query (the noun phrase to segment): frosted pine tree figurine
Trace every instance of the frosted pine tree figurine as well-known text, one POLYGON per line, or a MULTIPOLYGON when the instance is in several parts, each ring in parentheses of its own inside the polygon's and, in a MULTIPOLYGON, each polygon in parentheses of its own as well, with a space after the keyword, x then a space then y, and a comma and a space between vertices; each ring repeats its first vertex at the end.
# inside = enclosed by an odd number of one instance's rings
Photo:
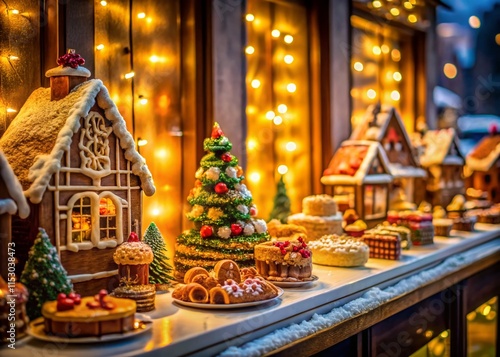
POLYGON ((187 270, 193 267, 202 267, 206 269, 212 269, 219 260, 226 259, 234 260, 241 267, 254 265, 253 249, 255 245, 270 239, 265 221, 261 219, 256 219, 257 210, 252 201, 252 195, 244 183, 243 169, 238 165, 238 159, 230 153, 232 144, 224 134, 219 125, 215 122, 212 132, 211 137, 204 140, 204 149, 208 153, 201 159, 200 166, 195 175, 195 186, 190 192, 188 199, 191 209, 187 216, 190 221, 194 222, 194 228, 184 232, 178 237, 174 260, 175 278, 181 280, 187 270))
POLYGON ((274 198, 274 204, 273 209, 270 215, 270 220, 275 219, 279 220, 282 223, 287 223, 287 219, 291 212, 290 208, 291 204, 290 199, 287 194, 287 192, 283 176, 281 176, 280 180, 277 185, 277 192, 274 198))
POLYGON ((56 300, 59 293, 69 294, 73 289, 72 284, 68 278, 67 273, 61 264, 55 247, 51 244, 50 239, 46 232, 43 228, 39 228, 39 232, 29 253, 29 257, 21 276, 21 281, 27 288, 30 294, 27 304, 27 311, 28 315, 31 320, 41 316, 41 309, 43 304, 48 301, 56 300))
POLYGON ((151 247, 154 257, 149 267, 149 282, 156 285, 156 290, 167 290, 170 285, 170 281, 175 279, 171 276, 173 268, 169 263, 169 259, 167 255, 167 249, 162 234, 154 222, 152 222, 147 229, 144 236, 143 241, 151 247))

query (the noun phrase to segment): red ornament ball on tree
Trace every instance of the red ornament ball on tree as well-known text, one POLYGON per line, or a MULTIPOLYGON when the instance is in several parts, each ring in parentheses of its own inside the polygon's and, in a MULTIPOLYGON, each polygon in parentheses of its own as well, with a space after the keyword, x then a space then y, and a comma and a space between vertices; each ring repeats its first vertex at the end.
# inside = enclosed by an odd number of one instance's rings
POLYGON ((217 139, 224 135, 224 134, 220 127, 216 122, 212 130, 211 136, 213 139, 217 139))
POLYGON ((238 224, 231 224, 231 231, 233 236, 237 236, 241 234, 243 230, 243 228, 238 224))
POLYGON ((221 159, 225 162, 229 162, 233 159, 232 158, 231 154, 227 153, 225 153, 221 155, 221 159))
POLYGON ((257 215, 258 211, 256 206, 251 206, 249 211, 251 216, 253 217, 257 215))
POLYGON ((218 194, 224 194, 228 192, 228 188, 226 184, 221 182, 215 185, 215 192, 218 194))
POLYGON ((202 185, 202 181, 197 179, 195 182, 195 187, 201 187, 202 185))
POLYGON ((128 238, 127 242, 140 242, 140 240, 136 232, 131 232, 128 238))
POLYGON ((213 229, 212 227, 207 225, 203 225, 200 230, 200 235, 201 233, 202 238, 207 238, 213 235, 213 229))

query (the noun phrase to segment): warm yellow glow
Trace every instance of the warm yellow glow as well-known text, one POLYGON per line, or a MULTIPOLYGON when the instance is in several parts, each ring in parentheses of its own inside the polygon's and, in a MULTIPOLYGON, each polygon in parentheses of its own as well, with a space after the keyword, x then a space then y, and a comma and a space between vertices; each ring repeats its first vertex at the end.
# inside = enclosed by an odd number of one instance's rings
POLYGON ((258 173, 256 172, 249 174, 249 180, 253 182, 257 182, 260 181, 261 177, 262 176, 258 173))
POLYGON ((286 64, 290 64, 293 63, 294 59, 295 58, 291 55, 285 55, 284 57, 284 61, 286 64))
POLYGON ((148 103, 148 99, 142 96, 139 96, 139 103, 142 105, 146 105, 148 103))
POLYGON ((136 16, 140 19, 144 19, 146 16, 147 15, 143 12, 140 13, 136 16))
POLYGON ((495 311, 491 311, 486 317, 486 319, 490 321, 495 319, 496 315, 496 312, 495 311))
POLYGON ((473 321, 476 317, 477 315, 475 311, 470 312, 469 315, 468 313, 466 317, 468 321, 473 321))
POLYGON ((104 44, 100 44, 96 46, 96 49, 99 51, 103 50, 105 48, 104 44))
POLYGON ((403 4, 406 9, 412 9, 413 7, 413 5, 408 1, 403 4))
POLYGON ((254 21, 255 17, 253 14, 250 13, 245 16, 246 21, 250 22, 253 21, 254 21))
POLYGON ((285 35, 284 38, 284 42, 288 44, 291 44, 293 41, 293 36, 289 35, 285 35))
POLYGON ((363 64, 360 62, 355 62, 353 66, 354 69, 359 72, 363 70, 364 68, 363 64))
POLYGON ((287 86, 287 91, 291 93, 292 93, 296 92, 297 86, 293 83, 289 83, 287 86))
POLYGON ((283 113, 282 114, 287 112, 288 109, 286 105, 284 104, 279 104, 277 108, 279 113, 283 113))
POLYGON ((151 23, 153 19, 150 17, 149 16, 146 20, 149 25, 151 23))
POLYGON ((283 121, 282 117, 280 116, 275 116, 273 119, 273 123, 276 125, 281 125, 283 121))
POLYGON ((491 307, 490 305, 486 305, 483 310, 482 312, 483 316, 487 316, 490 312, 491 311, 491 307))
POLYGON ((17 56, 13 55, 9 55, 7 58, 10 60, 17 60, 20 58, 17 56))
POLYGON ((275 116, 275 115, 274 111, 269 111, 266 113, 266 117, 268 120, 272 120, 275 116))
POLYGON ((15 113, 18 111, 12 108, 8 108, 6 109, 7 113, 15 113))
POLYGON ((286 143, 285 147, 287 151, 292 152, 296 150, 297 148, 297 144, 295 142, 291 141, 290 141, 286 143))
POLYGON ((272 37, 276 38, 280 37, 281 32, 277 29, 273 29, 271 33, 272 37))
POLYGON ((372 50, 373 54, 378 55, 382 54, 381 53, 381 48, 378 46, 373 46, 372 50))
POLYGON ((359 92, 357 88, 352 88, 350 92, 350 94, 353 98, 354 97, 358 96, 359 92))
POLYGON ((457 69, 455 65, 450 63, 446 63, 443 68, 443 71, 446 77, 452 79, 456 77, 457 73, 457 69))
POLYGON ((20 14, 20 11, 16 9, 11 9, 8 11, 12 14, 13 14, 17 15, 20 14))
POLYGON ((161 209, 159 207, 155 207, 151 209, 150 214, 153 216, 159 216, 161 213, 161 209))
POLYGON ((130 79, 134 77, 135 76, 135 72, 132 71, 132 72, 127 73, 124 75, 125 79, 130 79))
POLYGON ((251 81, 251 84, 252 88, 256 89, 260 87, 261 83, 258 79, 255 79, 251 81))
POLYGON ((255 114, 257 112, 257 108, 255 106, 249 105, 248 105, 246 109, 247 114, 255 114))
POLYGON ((247 148, 250 150, 252 150, 256 148, 257 146, 257 141, 254 139, 248 139, 247 144, 247 148))
POLYGON ((278 173, 280 173, 282 175, 286 174, 288 171, 288 167, 285 165, 279 165, 277 169, 278 173))
POLYGON ((417 1, 418 0, 409 0, 410 3, 415 6, 417 1))
POLYGON ((496 34, 495 37, 495 41, 499 46, 500 44, 500 33, 498 34, 496 34))
POLYGON ((396 71, 397 72, 394 72, 392 76, 394 80, 398 82, 402 80, 402 76, 401 73, 396 71))
POLYGON ((104 1, 104 0, 99 3, 103 6, 107 6, 107 1, 104 1))
POLYGON ((471 27, 476 29, 480 27, 481 25, 481 23, 478 17, 476 16, 471 16, 469 19, 469 24, 471 27))
POLYGON ((137 145, 140 147, 144 146, 148 144, 148 141, 145 139, 141 139, 139 138, 137 142, 137 145))
POLYGON ((444 331, 440 334, 440 337, 444 339, 448 337, 449 335, 448 331, 446 330, 444 331))
POLYGON ((391 99, 395 101, 399 101, 400 99, 400 94, 397 90, 393 90, 390 95, 391 99))
POLYGON ((160 61, 160 58, 158 57, 159 56, 153 55, 149 57, 149 61, 153 63, 156 63, 160 61))
POLYGON ((390 49, 388 45, 384 44, 381 46, 381 50, 384 54, 388 54, 390 51, 390 49))
POLYGON ((373 7, 376 8, 380 8, 382 5, 380 1, 376 0, 372 2, 373 7))
POLYGON ((367 97, 371 99, 374 99, 375 98, 377 94, 375 90, 373 89, 368 89, 366 93, 367 97))
POLYGON ((427 330, 426 332, 425 330, 424 336, 427 338, 431 338, 433 335, 433 331, 431 330, 427 330))
POLYGON ((416 15, 412 14, 411 14, 409 15, 408 16, 408 21, 411 23, 416 23, 418 19, 417 19, 416 15))
POLYGON ((391 52, 391 57, 393 61, 397 62, 401 60, 401 52, 397 49, 393 49, 391 52))
POLYGON ((155 157, 159 159, 164 159, 168 157, 168 151, 164 148, 160 148, 155 151, 155 157))
POLYGON ((255 48, 252 46, 247 46, 245 50, 246 53, 249 54, 253 54, 255 52, 255 48))
POLYGON ((390 11, 391 15, 395 16, 399 16, 400 12, 399 9, 394 7, 395 8, 391 8, 390 11))

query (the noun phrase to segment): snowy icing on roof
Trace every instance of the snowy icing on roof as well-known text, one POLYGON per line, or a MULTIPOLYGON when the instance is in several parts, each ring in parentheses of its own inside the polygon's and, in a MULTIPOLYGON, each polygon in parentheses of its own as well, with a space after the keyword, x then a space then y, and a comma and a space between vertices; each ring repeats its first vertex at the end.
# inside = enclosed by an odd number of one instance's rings
POLYGON ((492 166, 496 162, 500 156, 500 135, 489 135, 491 136, 484 137, 471 152, 467 155, 466 160, 467 168, 473 171, 488 171, 492 166))
POLYGON ((422 142, 425 148, 423 154, 420 158, 421 166, 428 167, 433 165, 448 164, 463 165, 464 163, 463 157, 459 150, 459 146, 454 128, 448 128, 450 129, 432 130, 427 131, 422 140, 422 142))
POLYGON ((2 151, 0 149, 0 177, 4 182, 10 198, 4 198, 0 199, 0 214, 8 213, 12 215, 17 213, 23 219, 29 217, 30 209, 26 199, 23 193, 22 187, 2 151))
POLYGON ((80 118, 87 116, 95 103, 103 109, 106 117, 112 124, 113 131, 120 141, 121 148, 125 150, 124 157, 132 163, 132 170, 135 175, 139 176, 144 193, 149 196, 154 195, 155 189, 152 177, 143 157, 136 151, 133 136, 127 131, 125 122, 101 80, 94 79, 87 81, 76 87, 63 99, 56 101, 50 101, 50 88, 39 88, 33 92, 0 140, 0 147, 4 152, 20 182, 25 190, 25 195, 34 203, 39 203, 53 174, 59 170, 61 159, 65 150, 69 150, 73 136, 80 128, 80 118))
POLYGON ((385 152, 379 143, 374 141, 360 141, 350 140, 343 142, 341 146, 334 155, 323 175, 321 182, 327 185, 350 184, 377 183, 387 183, 392 181, 392 177, 390 174, 388 162, 385 152))

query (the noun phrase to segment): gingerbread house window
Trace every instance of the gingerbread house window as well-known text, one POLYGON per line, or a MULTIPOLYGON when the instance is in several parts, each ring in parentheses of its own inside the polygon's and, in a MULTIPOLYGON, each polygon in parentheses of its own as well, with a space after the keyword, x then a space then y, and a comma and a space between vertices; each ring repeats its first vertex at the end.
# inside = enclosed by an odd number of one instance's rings
POLYGON ((387 186, 379 185, 366 185, 364 188, 364 213, 366 219, 375 219, 385 217, 387 210, 387 194, 388 196, 387 186))
POLYGON ((99 194, 92 192, 79 193, 74 195, 68 202, 68 207, 70 215, 68 215, 68 236, 71 237, 67 244, 67 249, 71 251, 87 250, 96 247, 100 249, 109 248, 113 248, 123 242, 122 202, 121 198, 110 192, 106 191, 99 194))

